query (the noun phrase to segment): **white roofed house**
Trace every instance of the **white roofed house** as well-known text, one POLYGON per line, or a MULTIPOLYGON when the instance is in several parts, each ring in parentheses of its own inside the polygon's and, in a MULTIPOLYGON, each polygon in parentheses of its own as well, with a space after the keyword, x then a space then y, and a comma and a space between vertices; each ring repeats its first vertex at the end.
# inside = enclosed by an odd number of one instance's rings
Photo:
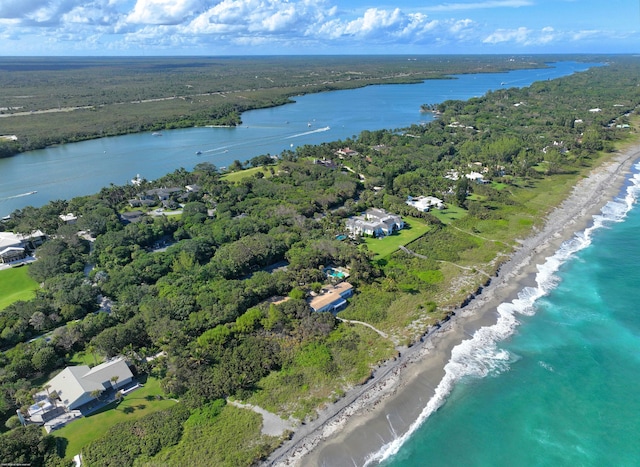
POLYGON ((383 209, 371 208, 362 215, 349 218, 346 222, 346 229, 350 231, 352 235, 362 235, 376 237, 389 235, 396 231, 401 230, 405 226, 404 222, 400 216, 389 213, 383 209))
POLYGON ((8 263, 25 258, 26 254, 25 243, 22 237, 11 232, 0 232, 0 263, 8 263))
POLYGON ((0 263, 5 264, 24 259, 26 256, 26 252, 24 248, 20 247, 8 247, 0 250, 0 263))
POLYGON ((130 383, 133 379, 133 375, 124 358, 116 358, 91 368, 85 365, 67 367, 46 384, 49 394, 55 391, 61 404, 68 410, 74 410, 97 399, 98 395, 104 391, 111 390, 115 391, 130 383))
POLYGON ((485 179, 483 174, 476 172, 472 172, 470 173, 465 175, 466 178, 479 184, 485 184, 490 182, 486 179, 485 179))
POLYGON ((444 201, 438 198, 431 196, 423 196, 413 197, 409 196, 407 199, 406 204, 424 212, 428 212, 431 208, 442 209, 444 208, 444 201))
POLYGON ((59 217, 65 224, 67 224, 71 225, 76 223, 78 219, 78 218, 75 214, 71 213, 66 213, 68 214, 60 214, 59 217))
POLYGON ((344 308, 347 304, 346 299, 353 295, 353 287, 350 283, 342 282, 334 286, 330 286, 322 291, 321 295, 312 298, 308 303, 314 312, 324 312, 326 311, 334 313, 344 308))

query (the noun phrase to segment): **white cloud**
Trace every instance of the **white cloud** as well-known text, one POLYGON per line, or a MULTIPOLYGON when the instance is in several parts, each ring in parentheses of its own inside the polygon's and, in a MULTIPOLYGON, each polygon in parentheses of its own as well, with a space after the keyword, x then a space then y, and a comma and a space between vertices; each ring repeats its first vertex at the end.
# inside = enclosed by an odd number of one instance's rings
POLYGON ((204 7, 203 0, 137 0, 134 9, 127 17, 126 21, 130 23, 137 24, 165 25, 170 24, 179 24, 194 15, 200 9, 204 7))
POLYGON ((595 44, 600 42, 631 43, 637 34, 628 30, 604 31, 583 26, 584 30, 570 29, 562 26, 562 19, 548 18, 550 26, 534 29, 526 18, 512 26, 514 14, 498 15, 488 9, 525 8, 533 14, 542 9, 531 0, 456 0, 431 6, 405 6, 400 2, 389 8, 379 6, 361 9, 348 6, 347 0, 0 0, 0 53, 8 54, 33 50, 71 51, 86 48, 86 52, 102 54, 120 50, 131 53, 154 50, 158 53, 198 53, 222 50, 228 53, 392 53, 480 51, 484 50, 501 51, 513 46, 557 46, 563 49, 577 43, 595 44), (502 22, 507 16, 512 23, 502 22))
POLYGON ((577 31, 571 34, 571 36, 572 40, 577 41, 594 38, 599 36, 603 34, 603 31, 597 30, 580 30, 582 31, 577 31))
POLYGON ((484 43, 495 44, 506 42, 513 42, 521 44, 525 43, 531 32, 528 28, 520 27, 520 28, 508 30, 506 29, 501 29, 496 31, 483 40, 484 43))
POLYGON ((564 40, 564 34, 557 33, 553 27, 548 26, 538 30, 534 30, 524 27, 520 27, 516 29, 501 29, 494 32, 484 39, 483 43, 489 44, 510 43, 526 46, 546 45, 555 42, 560 42, 564 40))
POLYGON ((0 3, 0 18, 5 19, 14 19, 23 18, 28 14, 45 7, 50 3, 48 0, 3 0, 0 3))

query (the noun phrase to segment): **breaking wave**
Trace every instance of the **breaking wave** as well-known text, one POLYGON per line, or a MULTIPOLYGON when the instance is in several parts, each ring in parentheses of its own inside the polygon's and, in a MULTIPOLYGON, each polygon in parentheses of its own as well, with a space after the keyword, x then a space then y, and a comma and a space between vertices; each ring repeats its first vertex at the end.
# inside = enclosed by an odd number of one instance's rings
POLYGON ((435 393, 407 432, 381 447, 380 450, 368 457, 365 466, 381 462, 396 454, 402 446, 418 429, 430 415, 443 405, 457 382, 463 378, 472 377, 480 378, 508 371, 510 364, 517 360, 516 356, 498 347, 498 343, 512 335, 518 325, 518 315, 530 316, 535 314, 535 302, 556 287, 560 280, 557 274, 558 269, 578 252, 590 245, 593 232, 601 228, 606 228, 608 224, 623 221, 636 202, 640 194, 640 162, 633 167, 634 172, 629 181, 624 196, 609 202, 602 208, 600 214, 593 216, 593 224, 583 231, 577 233, 569 240, 563 243, 557 252, 538 267, 535 287, 525 287, 512 302, 500 304, 497 308, 498 319, 496 324, 478 329, 470 339, 465 340, 453 348, 451 358, 444 368, 445 375, 436 388, 435 393))

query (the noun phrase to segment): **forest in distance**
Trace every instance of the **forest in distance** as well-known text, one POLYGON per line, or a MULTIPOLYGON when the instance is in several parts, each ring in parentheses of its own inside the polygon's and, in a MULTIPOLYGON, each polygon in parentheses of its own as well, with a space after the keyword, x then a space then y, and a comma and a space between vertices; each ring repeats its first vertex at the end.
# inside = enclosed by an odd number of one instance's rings
POLYGON ((211 125, 239 125, 243 111, 280 105, 290 102, 289 98, 296 95, 342 89, 349 89, 375 84, 414 83, 429 79, 440 79, 452 74, 507 71, 526 68, 545 67, 547 63, 560 60, 602 60, 597 56, 495 56, 385 56, 197 57, 156 58, 146 57, 115 58, 33 57, 0 57, 0 136, 13 137, 0 140, 0 158, 53 145, 122 134, 211 125))
MULTIPOLYGON (((559 204, 582 176, 625 145, 637 141, 640 62, 632 56, 597 57, 608 65, 520 89, 500 89, 466 101, 446 101, 433 107, 439 117, 431 123, 398 130, 365 131, 352 139, 286 150, 277 161, 262 154, 233 168, 237 171, 223 176, 212 163, 200 163, 191 171, 180 169, 140 186, 108 186, 94 194, 14 211, 0 229, 25 234, 40 230, 50 238, 36 250, 38 260, 25 267, 37 287, 34 298, 9 303, 0 312, 0 408, 3 432, 0 436, 0 462, 27 462, 33 465, 69 465, 71 457, 81 451, 87 465, 184 465, 195 461, 218 465, 251 465, 264 459, 291 435, 271 436, 260 433, 260 415, 233 406, 228 400, 248 402, 299 423, 315 419, 318 409, 339 399, 349 387, 366 383, 378 363, 391 359, 473 296, 533 229, 541 226, 546 213, 559 204), (148 397, 131 408, 128 419, 116 422, 125 405, 99 415, 104 430, 82 435, 82 419, 47 435, 37 426, 22 427, 14 413, 33 404, 32 394, 62 368, 86 358, 90 365, 116 355, 125 355, 149 389, 148 397), (370 208, 382 208, 402 216, 408 228, 379 241, 364 236, 345 238, 345 220, 370 208), (339 314, 312 312, 307 299, 333 283, 324 271, 329 267, 346 270, 356 293, 339 314), (161 204, 133 208, 131 201, 147 190, 198 185, 198 191, 177 190, 168 201, 182 205, 179 215, 155 215, 161 204), (405 204, 408 196, 434 196, 443 200, 446 208, 423 213, 405 204), (474 183, 462 175, 455 181, 445 175, 483 172, 487 183, 474 183), (78 222, 68 225, 59 216, 73 212, 78 222), (379 332, 341 320, 357 320, 375 327, 379 332), (103 311, 98 297, 109 299, 110 312, 103 311), (121 221, 135 209, 137 222, 121 221), (353 151, 340 158, 338 151, 346 146, 353 151)), ((458 68, 480 67, 484 57, 462 58, 458 68)), ((344 70, 379 66, 374 60, 344 64, 344 70)))

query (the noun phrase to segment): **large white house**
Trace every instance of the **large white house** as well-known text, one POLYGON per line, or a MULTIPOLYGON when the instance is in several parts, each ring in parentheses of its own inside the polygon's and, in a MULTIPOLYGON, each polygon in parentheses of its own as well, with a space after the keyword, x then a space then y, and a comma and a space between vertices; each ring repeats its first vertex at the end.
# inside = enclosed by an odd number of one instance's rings
POLYGON ((56 392, 61 404, 69 410, 73 410, 96 399, 100 392, 110 389, 116 390, 130 383, 133 379, 133 375, 124 358, 120 357, 111 360, 91 368, 86 365, 73 366, 67 367, 45 385, 49 394, 56 392))
POLYGON ((22 259, 26 257, 29 249, 34 249, 43 243, 45 238, 46 238, 44 233, 38 230, 33 232, 31 235, 25 236, 9 232, 0 232, 0 263, 8 263, 22 259))
POLYGON ((440 209, 444 209, 444 201, 438 198, 431 196, 423 196, 413 197, 409 196, 406 202, 406 204, 415 208, 420 211, 427 212, 433 208, 440 209))
POLYGON ((404 222, 400 216, 389 213, 383 209, 371 208, 362 215, 349 218, 346 222, 346 228, 353 235, 363 235, 377 237, 389 235, 396 231, 401 230, 405 226, 404 222))

